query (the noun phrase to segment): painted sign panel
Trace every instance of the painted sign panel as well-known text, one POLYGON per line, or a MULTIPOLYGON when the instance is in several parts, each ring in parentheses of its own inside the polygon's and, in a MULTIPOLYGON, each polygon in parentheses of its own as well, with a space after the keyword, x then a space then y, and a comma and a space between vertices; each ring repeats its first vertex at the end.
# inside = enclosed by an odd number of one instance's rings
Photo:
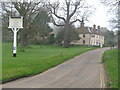
POLYGON ((19 16, 21 17, 9 17, 9 27, 7 28, 23 28, 23 17, 19 16))

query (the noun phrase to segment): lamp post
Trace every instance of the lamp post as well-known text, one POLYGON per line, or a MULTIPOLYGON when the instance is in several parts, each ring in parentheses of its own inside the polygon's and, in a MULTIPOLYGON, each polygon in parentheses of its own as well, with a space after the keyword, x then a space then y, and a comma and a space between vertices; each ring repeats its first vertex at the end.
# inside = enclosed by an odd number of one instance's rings
POLYGON ((23 17, 21 16, 11 16, 13 17, 9 17, 9 27, 7 28, 11 28, 14 34, 13 45, 13 57, 16 57, 17 51, 17 33, 22 27, 23 29, 23 17))

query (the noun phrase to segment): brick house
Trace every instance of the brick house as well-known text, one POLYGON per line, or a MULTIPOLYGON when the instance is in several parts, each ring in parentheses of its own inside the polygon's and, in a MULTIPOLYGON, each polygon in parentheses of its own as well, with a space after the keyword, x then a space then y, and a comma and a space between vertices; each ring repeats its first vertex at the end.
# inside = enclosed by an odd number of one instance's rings
POLYGON ((79 33, 80 40, 74 41, 73 40, 72 44, 81 45, 97 46, 98 46, 102 47, 104 44, 104 37, 100 29, 100 27, 99 25, 96 29, 96 25, 93 25, 93 27, 86 27, 84 26, 84 22, 81 22, 81 26, 77 28, 77 32, 79 33))

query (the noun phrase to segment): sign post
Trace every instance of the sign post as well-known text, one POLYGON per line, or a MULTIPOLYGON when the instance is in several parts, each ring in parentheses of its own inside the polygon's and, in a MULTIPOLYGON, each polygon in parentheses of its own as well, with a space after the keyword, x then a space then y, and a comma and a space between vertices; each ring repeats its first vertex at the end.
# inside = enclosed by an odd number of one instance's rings
POLYGON ((21 27, 22 29, 23 27, 23 17, 21 16, 17 17, 19 16, 15 17, 17 16, 11 16, 13 17, 9 17, 9 27, 7 28, 11 28, 14 34, 13 47, 13 57, 16 57, 17 49, 17 33, 21 27))

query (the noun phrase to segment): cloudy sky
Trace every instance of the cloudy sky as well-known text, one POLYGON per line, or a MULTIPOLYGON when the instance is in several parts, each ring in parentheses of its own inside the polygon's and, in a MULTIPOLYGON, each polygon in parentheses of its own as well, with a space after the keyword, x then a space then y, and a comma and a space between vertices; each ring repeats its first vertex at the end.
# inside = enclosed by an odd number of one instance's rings
MULTIPOLYGON (((108 7, 104 6, 101 2, 100 4, 100 0, 87 0, 88 4, 89 4, 96 8, 95 12, 93 14, 89 19, 89 22, 85 22, 85 25, 88 26, 92 27, 94 23, 95 24, 98 26, 99 25, 102 27, 106 27, 110 30, 111 30, 110 26, 108 20, 109 22, 110 16, 108 12, 107 14, 108 7)), ((8 0, 7 1, 19 1, 17 0, 8 0)), ((60 0, 58 1, 62 2, 65 0, 60 0)), ((55 1, 57 0, 50 0, 54 2, 55 1)), ((3 1, 5 1, 6 3, 6 0, 0 0, 3 1)))
MULTIPOLYGON (((110 20, 111 15, 109 15, 108 10, 109 7, 106 6, 102 4, 100 0, 87 0, 87 3, 91 6, 92 6, 97 10, 94 11, 92 16, 90 17, 88 22, 85 22, 85 25, 88 26, 92 27, 93 25, 94 24, 98 26, 99 25, 102 27, 107 27, 110 31, 111 29, 111 28, 108 21, 110 20)), ((55 2, 56 1, 60 1, 61 3, 65 1, 63 0, 49 0, 55 2)), ((76 25, 79 26, 79 24, 76 25)))
POLYGON ((100 4, 100 0, 88 0, 89 4, 93 5, 96 9, 94 13, 90 19, 89 18, 90 21, 86 23, 86 25, 91 26, 94 24, 99 25, 102 27, 108 27, 108 29, 111 29, 108 21, 109 21, 111 15, 109 15, 108 11, 108 7, 104 6, 101 2, 100 4))

